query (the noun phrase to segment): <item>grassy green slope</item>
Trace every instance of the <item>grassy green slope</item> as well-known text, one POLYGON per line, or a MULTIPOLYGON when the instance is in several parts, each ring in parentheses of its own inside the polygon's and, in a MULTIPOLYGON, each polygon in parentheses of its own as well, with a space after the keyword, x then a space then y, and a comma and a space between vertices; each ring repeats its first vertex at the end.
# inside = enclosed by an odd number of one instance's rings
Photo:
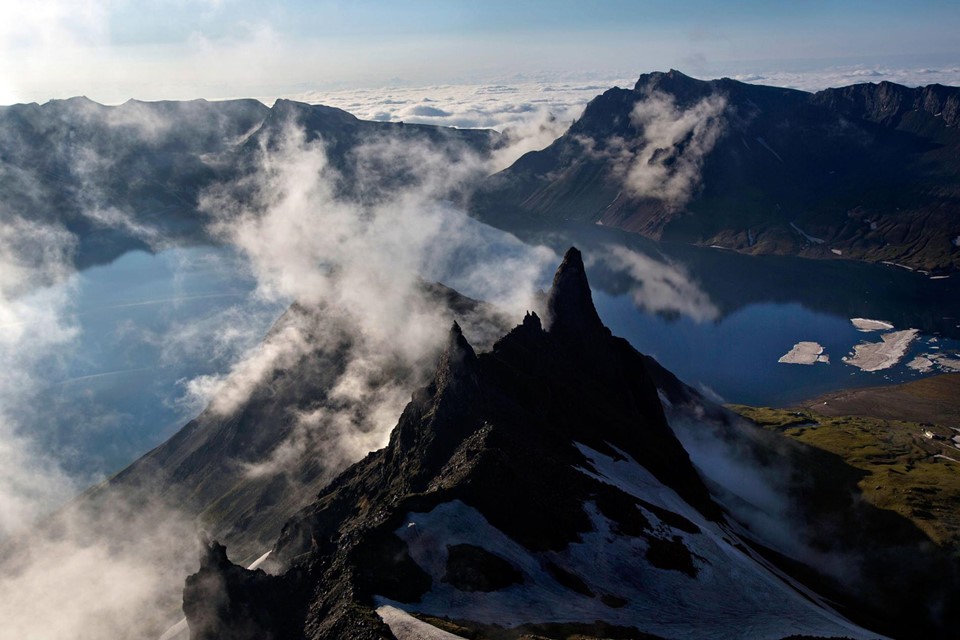
MULTIPOLYGON (((826 415, 807 408, 802 410, 762 408, 733 405, 731 409, 770 431, 778 433, 816 449, 836 455, 848 465, 864 472, 858 483, 863 499, 879 508, 892 511, 909 519, 938 545, 960 548, 960 450, 955 447, 951 438, 960 434, 950 427, 934 424, 858 415, 826 415)), ((816 451, 811 451, 811 462, 817 459, 816 451)))

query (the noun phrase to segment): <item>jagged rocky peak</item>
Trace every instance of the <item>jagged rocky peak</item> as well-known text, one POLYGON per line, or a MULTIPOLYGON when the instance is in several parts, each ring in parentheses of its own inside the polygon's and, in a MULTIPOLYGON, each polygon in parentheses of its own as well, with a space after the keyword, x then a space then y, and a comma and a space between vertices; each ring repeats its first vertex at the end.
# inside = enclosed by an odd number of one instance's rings
MULTIPOLYGON (((593 305, 581 252, 571 247, 557 272, 546 304, 553 322, 547 331, 533 312, 486 352, 474 353, 458 325, 452 326, 433 381, 413 394, 386 446, 346 470, 286 525, 274 551, 276 576, 226 563, 222 548, 211 545, 199 572, 188 580, 183 599, 193 638, 385 639, 415 637, 394 632, 384 621, 410 612, 455 621, 473 638, 497 624, 526 634, 522 624, 561 620, 586 637, 645 637, 695 637, 698 629, 723 625, 759 626, 764 637, 773 637, 786 617, 798 622, 789 628, 812 635, 834 635, 837 626, 816 605, 783 587, 781 579, 767 572, 736 539, 666 420, 646 358, 604 327, 593 305), (649 611, 662 612, 653 622, 649 611)), ((539 636, 557 637, 562 628, 529 630, 539 636)))
POLYGON ((426 387, 415 392, 392 435, 385 459, 385 464, 395 476, 400 476, 405 486, 421 490, 420 480, 438 472, 454 449, 477 428, 480 420, 478 416, 479 378, 477 355, 464 336, 458 323, 454 322, 449 332, 447 345, 440 357, 433 381, 426 387))
POLYGON ((185 594, 189 593, 191 597, 184 597, 183 610, 189 621, 190 635, 191 640, 253 640, 274 636, 262 634, 264 630, 284 630, 284 621, 275 619, 276 612, 283 610, 284 593, 275 589, 266 573, 261 570, 247 570, 230 562, 224 546, 215 541, 205 541, 202 546, 200 557, 200 570, 186 579, 185 594), (260 607, 244 606, 250 601, 262 603, 260 607))
POLYGON ((671 86, 679 86, 683 85, 690 86, 697 84, 705 84, 704 81, 697 80, 675 69, 671 69, 667 72, 661 72, 659 71, 641 75, 635 85, 635 90, 639 91, 651 88, 656 88, 662 85, 671 86))
POLYGON ((676 69, 672 69, 667 72, 655 72, 641 75, 635 85, 633 92, 643 97, 654 92, 664 93, 670 95, 683 104, 702 98, 716 91, 721 81, 714 80, 710 81, 699 80, 686 75, 676 69))
POLYGON ((476 353, 465 337, 459 323, 454 321, 449 331, 447 345, 441 356, 438 368, 438 378, 445 376, 455 376, 476 361, 476 353))
POLYGON ((581 253, 576 247, 571 247, 567 251, 554 277, 552 286, 547 298, 548 331, 552 334, 562 336, 588 336, 603 332, 608 334, 595 308, 581 253))

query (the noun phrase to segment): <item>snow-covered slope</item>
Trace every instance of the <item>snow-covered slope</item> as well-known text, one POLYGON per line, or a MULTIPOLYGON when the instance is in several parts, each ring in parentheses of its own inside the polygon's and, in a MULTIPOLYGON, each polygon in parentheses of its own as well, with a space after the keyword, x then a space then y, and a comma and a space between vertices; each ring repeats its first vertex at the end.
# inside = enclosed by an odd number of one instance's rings
POLYGON ((590 503, 585 505, 594 528, 562 551, 533 553, 491 525, 477 510, 458 500, 440 504, 427 513, 410 513, 395 534, 407 543, 412 559, 431 576, 433 588, 416 603, 404 604, 380 598, 379 605, 439 617, 512 627, 532 623, 605 622, 668 638, 730 639, 735 638, 778 639, 793 635, 862 638, 883 637, 860 628, 843 618, 813 593, 772 566, 740 540, 733 527, 709 521, 623 451, 617 451, 618 460, 583 445, 577 445, 590 464, 580 472, 616 487, 643 502, 637 508, 651 528, 639 536, 627 533, 590 503), (460 545, 472 545, 508 562, 523 575, 518 582, 491 592, 461 590, 447 581, 448 549, 460 545), (657 550, 680 549, 688 549, 690 564, 668 567, 657 561, 657 550), (570 575, 578 579, 572 586, 570 575))

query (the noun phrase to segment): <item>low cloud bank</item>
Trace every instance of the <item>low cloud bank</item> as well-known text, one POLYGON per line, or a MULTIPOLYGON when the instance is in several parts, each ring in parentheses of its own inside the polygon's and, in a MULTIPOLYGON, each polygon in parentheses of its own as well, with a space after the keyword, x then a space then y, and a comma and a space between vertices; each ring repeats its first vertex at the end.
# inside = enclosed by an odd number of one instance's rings
POLYGON ((634 80, 612 79, 589 83, 555 82, 522 82, 507 84, 475 85, 451 85, 322 91, 312 91, 282 96, 305 102, 342 108, 362 119, 435 125, 462 128, 490 128, 504 133, 504 145, 493 154, 488 166, 488 172, 499 171, 509 166, 524 153, 545 148, 565 132, 592 98, 613 86, 632 86, 634 80))

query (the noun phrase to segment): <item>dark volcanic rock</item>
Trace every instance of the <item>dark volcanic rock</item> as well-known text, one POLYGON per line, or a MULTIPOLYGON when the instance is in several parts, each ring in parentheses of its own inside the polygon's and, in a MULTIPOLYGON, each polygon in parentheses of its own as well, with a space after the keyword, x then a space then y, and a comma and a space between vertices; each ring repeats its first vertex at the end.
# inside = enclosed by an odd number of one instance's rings
POLYGON ((495 591, 523 581, 522 573, 505 560, 480 547, 468 544, 460 544, 447 546, 447 562, 444 580, 464 591, 495 591))
MULTIPOLYGON (((431 382, 413 394, 386 446, 350 467, 286 524, 272 554, 272 574, 245 570, 228 562, 221 547, 213 544, 183 595, 193 638, 385 639, 393 636, 375 609, 383 603, 412 611, 465 637, 521 637, 525 631, 559 639, 578 632, 590 637, 650 637, 649 607, 668 608, 675 624, 766 628, 766 635, 801 630, 869 637, 817 603, 823 595, 854 621, 899 637, 951 637, 956 560, 931 550, 929 541, 894 512, 872 508, 857 497, 859 476, 840 462, 737 420, 606 330, 593 307, 581 255, 573 248, 566 255, 544 304, 551 319, 547 329, 533 312, 485 352, 477 353, 454 323, 431 382), (757 531, 742 535, 722 514, 666 420, 664 404, 672 419, 685 420, 719 447, 731 447, 742 464, 776 477, 787 522, 798 541, 832 561, 829 567, 805 564, 776 550, 780 538, 763 539, 766 515, 757 531), (491 617, 529 605, 542 616, 498 626, 491 617), (527 624, 532 620, 567 620, 567 609, 578 611, 573 622, 527 624), (489 603, 492 608, 472 621, 466 618, 489 603), (793 590, 794 578, 811 588, 793 590), (837 576, 835 557, 848 574, 837 576)), ((714 493, 736 512, 739 474, 725 484, 711 477, 714 493)), ((744 505, 754 515, 760 505, 744 505)))
MULTIPOLYGON (((610 335, 593 308, 580 254, 571 248, 556 275, 548 304, 553 321, 546 331, 534 313, 495 344, 492 351, 477 355, 454 324, 433 381, 413 395, 385 449, 369 454, 321 492, 316 502, 288 523, 275 548, 276 559, 289 570, 279 575, 266 577, 231 566, 219 571, 229 605, 216 598, 196 599, 187 591, 189 617, 223 622, 204 626, 230 639, 234 622, 225 611, 241 610, 258 624, 300 611, 296 628, 263 629, 280 637, 337 638, 390 638, 372 607, 373 594, 413 602, 431 585, 416 572, 405 590, 396 579, 409 569, 409 556, 394 533, 409 512, 426 512, 440 504, 458 501, 476 510, 492 525, 531 552, 560 551, 594 528, 584 506, 594 501, 610 510, 624 504, 640 517, 621 517, 620 526, 632 535, 657 538, 632 499, 618 489, 577 470, 590 464, 573 443, 579 443, 618 459, 628 454, 710 519, 721 515, 668 424, 642 357, 624 341, 610 335), (261 580, 274 583, 277 592, 294 593, 281 607, 253 597, 245 584, 259 585, 261 580)), ((447 560, 446 579, 460 589, 485 591, 501 588, 523 579, 519 571, 494 553, 452 544, 447 560)), ((561 569, 553 571, 574 591, 593 594, 579 577, 561 569)), ((670 542, 669 553, 659 553, 682 571, 689 571, 670 542)))
MULTIPOLYGON (((351 334, 351 320, 328 307, 308 307, 294 303, 276 322, 263 341, 268 346, 294 332, 308 348, 286 367, 269 372, 244 401, 226 411, 210 407, 165 442, 103 484, 88 491, 76 506, 94 509, 117 500, 117 496, 134 496, 141 502, 173 504, 182 513, 198 517, 205 531, 229 546, 236 560, 256 558, 273 545, 283 523, 305 505, 310 503, 319 490, 357 459, 345 455, 322 455, 337 440, 338 432, 319 425, 304 444, 304 453, 271 472, 250 476, 248 468, 268 460, 271 453, 294 435, 299 415, 320 409, 347 414, 361 426, 367 407, 332 398, 331 393, 357 349, 351 334)), ((459 321, 475 336, 501 333, 509 325, 502 314, 488 305, 466 297, 442 285, 423 283, 417 292, 423 302, 445 310, 450 321, 459 321)), ((418 373, 399 364, 368 382, 372 385, 405 385, 412 390, 422 384, 430 372, 418 373)))
POLYGON ((222 637, 228 637, 247 640, 275 638, 274 629, 283 625, 283 617, 272 615, 284 610, 283 601, 275 590, 268 589, 263 571, 247 572, 229 561, 224 547, 214 541, 209 543, 201 557, 199 571, 188 578, 184 592, 184 611, 190 622, 191 637, 200 640, 215 640, 222 637), (250 601, 269 602, 271 606, 259 607, 247 607, 242 604, 250 601))

